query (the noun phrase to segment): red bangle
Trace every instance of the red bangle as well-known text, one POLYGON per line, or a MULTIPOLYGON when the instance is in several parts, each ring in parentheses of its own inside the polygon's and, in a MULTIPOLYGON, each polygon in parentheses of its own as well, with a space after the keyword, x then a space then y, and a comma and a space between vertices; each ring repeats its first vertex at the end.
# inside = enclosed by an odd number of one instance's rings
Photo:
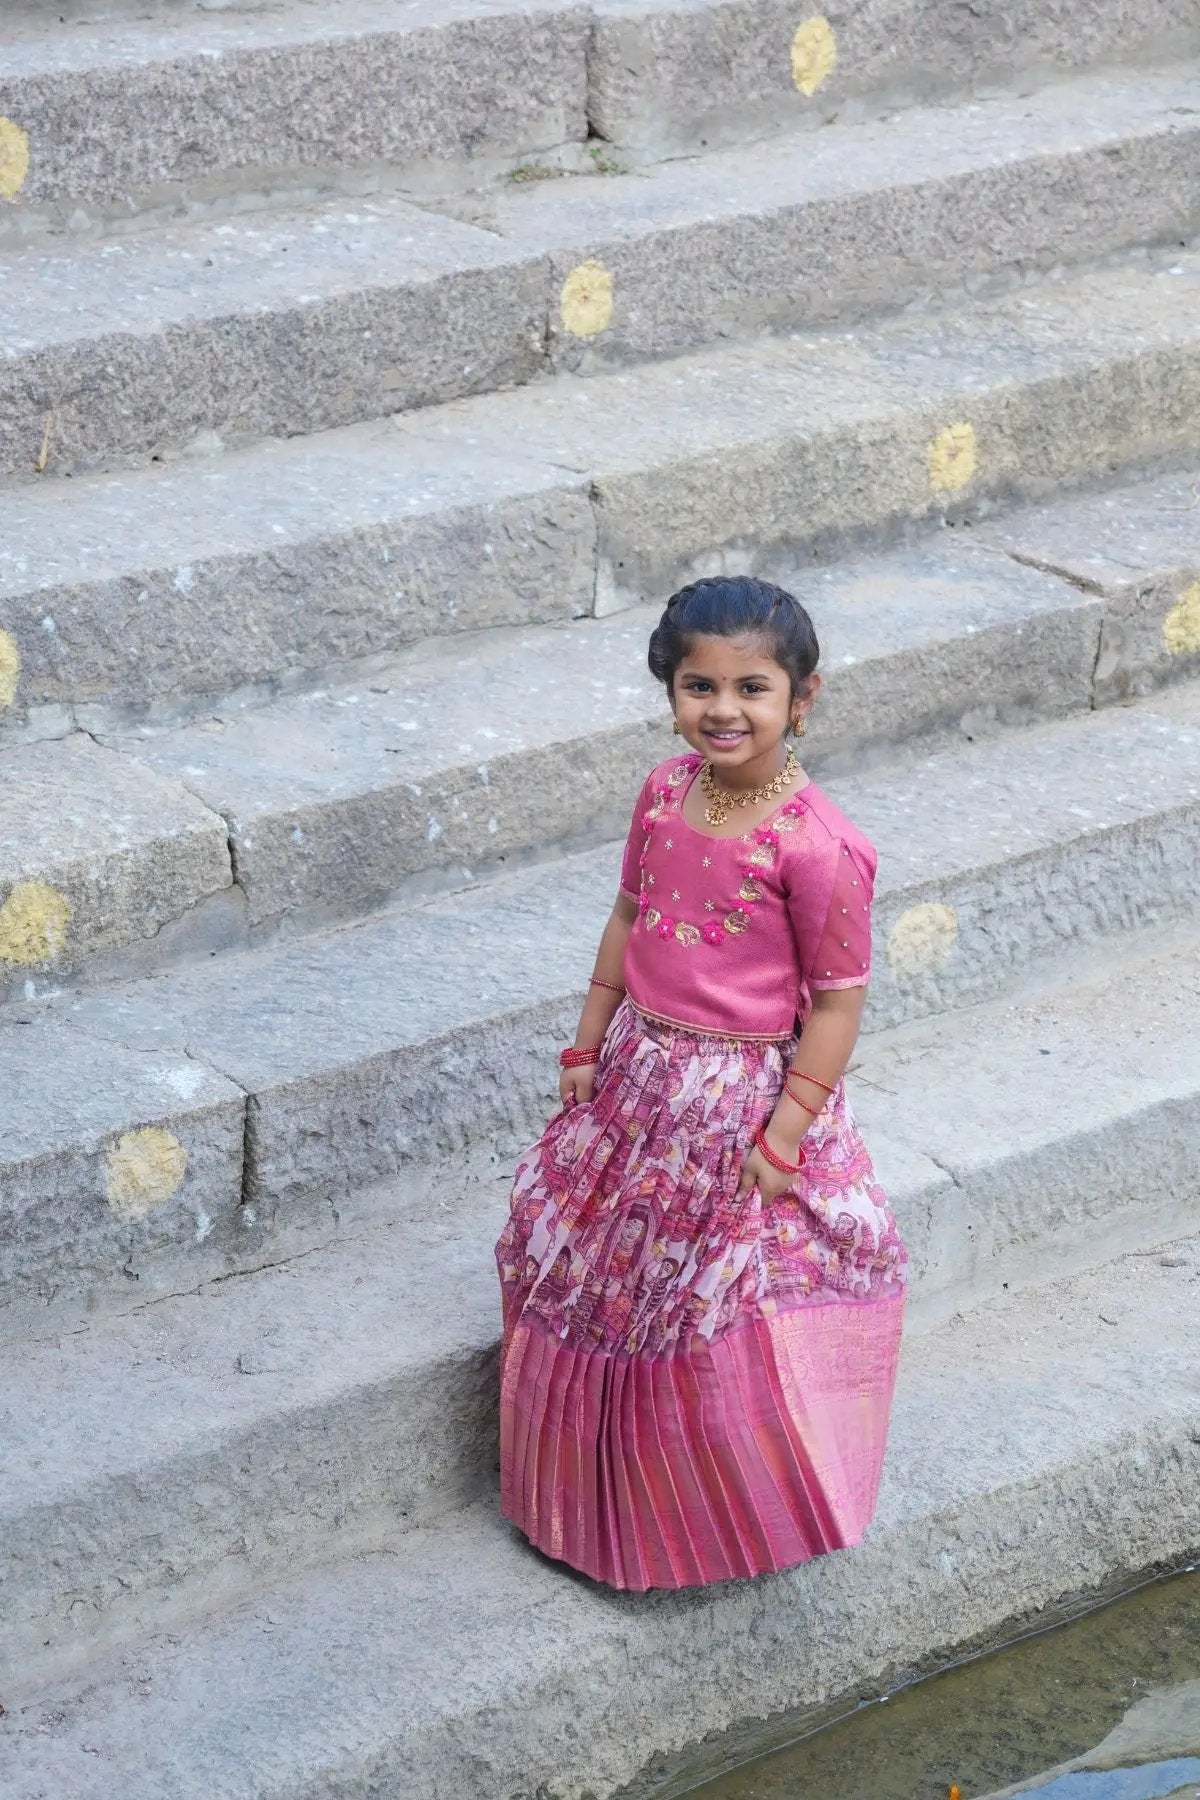
POLYGON ((790 1067, 787 1072, 789 1077, 805 1080, 831 1094, 835 1091, 836 1084, 831 1085, 815 1077, 790 1067))
POLYGON ((611 983, 593 976, 589 980, 589 985, 595 985, 616 993, 624 994, 626 990, 623 986, 611 983))
POLYGON ((760 1127, 753 1141, 767 1162, 778 1171, 789 1174, 799 1174, 807 1164, 805 1154, 802 1148, 798 1149, 799 1162, 793 1165, 787 1162, 773 1151, 766 1139, 764 1127, 760 1127))
POLYGON ((587 1066, 599 1062, 601 1046, 597 1045, 589 1048, 567 1048, 562 1051, 559 1058, 560 1066, 565 1069, 587 1066))
POLYGON ((794 1091, 789 1083, 785 1081, 785 1090, 793 1101, 814 1118, 818 1117, 823 1108, 815 1108, 803 1099, 794 1091))

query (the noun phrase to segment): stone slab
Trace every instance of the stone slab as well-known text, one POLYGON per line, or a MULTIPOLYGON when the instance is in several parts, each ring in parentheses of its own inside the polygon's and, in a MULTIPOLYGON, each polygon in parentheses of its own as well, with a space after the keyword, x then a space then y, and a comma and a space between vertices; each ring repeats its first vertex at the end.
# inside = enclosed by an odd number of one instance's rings
POLYGON ((1095 0, 1021 0, 1000 8, 965 8, 950 0, 885 0, 869 7, 839 4, 805 17, 777 0, 599 0, 589 71, 589 116, 598 135, 647 155, 676 154, 752 137, 783 123, 819 127, 938 97, 979 91, 1005 82, 1107 64, 1123 68, 1196 52, 1200 33, 1190 0, 1120 0, 1116 5, 1095 0), (801 92, 796 75, 813 89, 801 92), (797 45, 800 24, 809 29, 797 45))
MULTIPOLYGON (((177 732, 115 737, 114 744, 186 787, 226 819, 252 925, 313 908, 350 908, 482 874, 513 858, 624 834, 629 802, 649 766, 672 751, 664 696, 645 668, 646 647, 660 610, 653 606, 578 624, 431 642, 360 681, 243 712, 223 714, 177 732)), ((811 601, 828 656, 818 722, 806 745, 813 768, 888 754, 899 741, 941 731, 983 736, 988 729, 1087 708, 1098 643, 1099 607, 1064 583, 957 538, 818 572, 797 571, 796 590, 811 601)))
POLYGON ((1090 951, 1065 961, 1058 978, 1030 992, 1028 984, 982 1007, 866 1035, 855 1054, 849 1089, 868 1144, 903 1145, 946 1179, 940 1191, 925 1179, 915 1204, 879 1159, 899 1198, 898 1210, 913 1266, 915 1313, 928 1324, 971 1309, 980 1299, 1044 1281, 1050 1269, 1064 1274, 1188 1229, 1200 1180, 1200 1144, 1190 1092, 1200 1081, 1200 1044, 1193 1021, 1200 990, 1200 951, 1193 918, 1181 934, 1134 954, 1090 951), (1138 1175, 1142 1157, 1154 1166, 1153 1178, 1138 1175))
POLYGON ((887 124, 850 126, 611 179, 589 177, 513 189, 484 212, 489 231, 433 215, 387 194, 332 201, 305 211, 253 215, 95 242, 16 251, 0 264, 0 295, 11 324, 0 390, 0 468, 26 475, 39 463, 51 474, 146 460, 209 434, 226 443, 311 432, 528 380, 549 361, 563 368, 674 352, 723 339, 839 321, 957 287, 983 274, 1079 261, 1200 229, 1200 159, 1188 105, 1198 78, 1186 67, 1169 76, 1095 78, 1028 97, 914 112, 887 124), (596 336, 573 336, 558 298, 570 270, 598 255, 614 283, 613 321, 596 336))
POLYGON ((931 317, 913 312, 875 326, 740 345, 584 379, 562 379, 397 418, 394 429, 412 442, 535 443, 548 462, 588 470, 599 523, 598 610, 669 591, 682 577, 711 572, 723 557, 754 558, 762 573, 801 545, 831 554, 868 532, 897 531, 920 519, 975 517, 996 501, 1039 497, 1155 459, 1194 453, 1200 407, 1200 258, 1183 251, 1177 257, 1056 281, 931 317))
POLYGON ((175 783, 78 733, 60 742, 16 746, 3 752, 0 807, 0 995, 60 981, 93 959, 154 938, 174 921, 230 888, 233 878, 224 821, 175 783))
POLYGON ((1006 520, 989 521, 979 534, 988 542, 1031 565, 1051 571, 1104 602, 1105 612, 1095 678, 1096 699, 1105 702, 1145 693, 1156 683, 1195 675, 1200 666, 1200 476, 1193 472, 1166 476, 1129 488, 1064 499, 1006 520))
POLYGON ((726 567, 793 572, 798 554, 827 560, 870 537, 904 532, 917 522, 978 517, 999 503, 1080 484, 1166 454, 1182 457, 1200 447, 1200 261, 1183 253, 1176 261, 1051 283, 955 314, 898 318, 876 328, 735 347, 586 379, 568 377, 399 416, 396 420, 149 472, 12 492, 0 560, 0 594, 29 668, 16 689, 18 706, 163 701, 318 673, 334 658, 379 653, 432 630, 563 615, 665 597, 680 580, 726 567))
POLYGON ((241 1090, 182 1049, 146 1054, 94 1038, 51 1020, 22 1023, 7 1015, 0 1025, 0 1294, 5 1305, 16 1296, 46 1307, 64 1295, 84 1307, 93 1292, 136 1292, 144 1264, 171 1249, 185 1248, 196 1255, 227 1252, 238 1243, 245 1103, 241 1090))
POLYGON ((381 424, 182 462, 171 468, 12 491, 5 496, 6 531, 0 546, 0 621, 16 645, 22 668, 9 715, 13 723, 73 704, 89 709, 88 723, 121 711, 166 716, 207 696, 234 696, 325 679, 329 664, 365 662, 427 635, 576 616, 592 609, 596 528, 585 477, 554 470, 511 446, 500 456, 464 444, 409 446, 381 424))
POLYGON ((914 108, 880 121, 834 122, 816 134, 793 129, 744 148, 669 161, 608 178, 571 177, 503 188, 472 215, 518 244, 552 257, 556 297, 576 266, 598 260, 611 280, 611 318, 602 330, 580 337, 583 321, 565 304, 550 308, 550 353, 556 366, 587 368, 775 331, 845 323, 916 300, 962 295, 1007 272, 1010 278, 1111 256, 1130 246, 1189 239, 1200 225, 1196 67, 1185 64, 1169 73, 1105 75, 938 108, 914 108))
POLYGON ((167 195, 179 198, 291 172, 391 165, 416 173, 430 164, 446 179, 586 136, 586 48, 590 19, 584 7, 514 8, 482 0, 344 0, 334 8, 290 2, 264 11, 202 11, 164 21, 116 21, 51 33, 35 23, 10 38, 0 81, 0 112, 30 133, 30 171, 15 201, 20 212, 51 209, 62 220, 135 212, 144 202, 167 195))
MULTIPOLYGON (((412 912, 229 958, 224 963, 62 1000, 60 1016, 123 1043, 161 1051, 184 1041, 249 1092, 247 1193, 260 1207, 346 1189, 487 1137, 519 1134, 536 1118, 552 1090, 556 1050, 573 1032, 591 953, 615 896, 620 847, 615 844, 426 903, 412 912)), ((1200 873, 1200 763, 1195 756, 1197 695, 1183 689, 1135 708, 1034 727, 1025 734, 931 755, 831 787, 833 795, 881 846, 870 1020, 876 1029, 1012 991, 1038 969, 1087 959, 1132 931, 1171 926, 1192 918, 1200 873)))
POLYGON ((685 1752, 708 1734, 863 1692, 875 1693, 1067 1598, 1186 1557, 1200 1542, 1195 1364, 1199 1348, 1195 1240, 1168 1257, 1136 1257, 979 1310, 940 1333, 909 1339, 902 1363, 878 1516, 863 1546, 776 1577, 680 1595, 622 1597, 569 1577, 525 1549, 487 1504, 372 1554, 255 1597, 243 1607, 143 1641, 78 1682, 10 1693, 0 1739, 9 1760, 12 1800, 63 1792, 84 1800, 225 1794, 232 1800, 358 1799, 383 1792, 455 1800, 464 1793, 544 1792, 565 1800, 610 1796, 654 1760, 685 1752))
POLYGON ((0 302, 7 316, 6 355, 0 366, 0 472, 28 475, 39 461, 49 476, 149 459, 208 436, 223 444, 318 431, 527 380, 542 367, 549 271, 546 259, 499 243, 494 236, 384 195, 294 212, 274 213, 103 241, 15 251, 0 261, 0 302))
MULTIPOLYGON (((238 1280, 190 1284, 115 1315, 95 1314, 24 1346, 0 1371, 6 1457, 0 1476, 0 1531, 10 1554, 4 1652, 18 1672, 26 1654, 65 1666, 132 1625, 167 1625, 188 1606, 233 1597, 247 1584, 425 1525, 488 1486, 495 1458, 497 1300, 491 1251, 505 1214, 509 1172, 451 1162, 419 1197, 403 1182, 372 1203, 393 1213, 381 1223, 359 1202, 302 1247, 280 1240, 262 1252, 264 1266, 238 1280)), ((852 1097, 911 1252, 910 1332, 931 1330, 997 1296, 1164 1241, 1189 1228, 1199 1179, 1200 959, 1190 941, 1016 1006, 1004 1004, 869 1040, 851 1081, 852 1097)))

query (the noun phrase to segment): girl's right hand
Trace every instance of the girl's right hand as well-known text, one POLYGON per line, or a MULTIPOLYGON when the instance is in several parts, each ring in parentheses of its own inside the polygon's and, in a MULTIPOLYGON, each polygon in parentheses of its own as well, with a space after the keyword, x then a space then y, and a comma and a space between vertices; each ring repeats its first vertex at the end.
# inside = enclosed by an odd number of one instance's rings
POLYGON ((560 1070, 559 1089, 563 1110, 570 1110, 574 1105, 586 1103, 593 1098, 596 1080, 596 1064, 560 1070))

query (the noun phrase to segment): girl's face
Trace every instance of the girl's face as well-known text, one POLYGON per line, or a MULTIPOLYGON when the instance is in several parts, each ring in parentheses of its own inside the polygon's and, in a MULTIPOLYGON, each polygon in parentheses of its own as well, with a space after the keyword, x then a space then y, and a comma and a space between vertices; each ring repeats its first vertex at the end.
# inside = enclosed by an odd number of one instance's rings
POLYGON ((793 699, 789 674, 755 637, 697 636, 675 672, 672 692, 673 708, 682 734, 691 747, 710 759, 718 772, 737 771, 751 786, 771 778, 781 764, 783 740, 791 725, 809 711, 820 678, 812 676, 807 697, 793 699))

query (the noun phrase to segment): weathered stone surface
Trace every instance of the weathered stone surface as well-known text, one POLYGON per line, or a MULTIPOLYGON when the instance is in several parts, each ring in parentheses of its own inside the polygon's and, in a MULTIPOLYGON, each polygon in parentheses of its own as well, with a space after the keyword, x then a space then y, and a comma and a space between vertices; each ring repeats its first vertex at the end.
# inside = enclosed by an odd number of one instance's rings
POLYGON ((145 1262, 173 1248, 190 1248, 200 1256, 237 1246, 245 1104, 242 1091, 182 1050, 143 1054, 45 1019, 21 1023, 9 1014, 0 1027, 0 1303, 51 1301, 65 1293, 81 1306, 92 1292, 133 1294, 145 1262))
POLYGON ((558 366, 576 367, 677 352, 710 342, 854 319, 934 292, 954 293, 990 274, 1082 262, 1136 244, 1187 239, 1200 224, 1200 127, 1191 111, 1197 77, 1188 67, 1174 74, 1095 76, 1038 92, 900 113, 884 122, 833 124, 816 136, 795 130, 746 148, 658 164, 623 176, 553 180, 503 190, 480 217, 520 244, 553 257, 556 301, 573 267, 599 260, 612 282, 611 321, 577 318, 568 301, 550 308, 551 352, 558 366))
POLYGON ((145 458, 212 432, 226 441, 311 432, 528 380, 543 364, 546 332, 558 365, 676 352, 730 336, 844 320, 990 271, 1100 256, 1129 243, 1189 236, 1200 224, 1199 131, 1186 114, 1195 83, 1186 73, 1118 82, 1105 77, 1021 99, 915 112, 887 125, 848 127, 609 180, 588 177, 508 192, 488 218, 511 242, 385 196, 335 200, 305 212, 261 214, 97 242, 14 252, 0 268, 9 332, 0 388, 0 468, 27 475, 44 450, 51 474, 145 458), (615 283, 612 324, 591 338, 573 335, 558 299, 570 269, 598 255, 615 283))
POLYGON ((148 196, 212 191, 251 174, 268 179, 295 170, 348 169, 386 163, 417 171, 427 163, 458 174, 466 162, 482 167, 586 136, 585 54, 590 18, 581 6, 524 11, 467 0, 344 0, 334 8, 293 4, 262 11, 201 12, 173 17, 166 25, 134 21, 52 34, 34 28, 8 42, 0 85, 0 111, 30 133, 30 170, 15 204, 23 210, 54 203, 65 212, 135 209, 148 196))
POLYGON ((1107 61, 1123 67, 1196 51, 1200 34, 1190 0, 1050 0, 1019 0, 1003 7, 966 8, 951 0, 889 0, 867 7, 841 3, 809 16, 777 0, 599 0, 589 71, 589 117, 599 135, 651 154, 677 153, 744 139, 778 124, 825 125, 831 120, 966 91, 1031 71, 1078 70, 1107 61))
POLYGON ((489 234, 379 195, 297 213, 275 213, 72 246, 14 252, 0 263, 0 300, 7 316, 6 356, 0 367, 0 471, 28 475, 45 447, 50 475, 147 458, 211 433, 226 442, 314 432, 527 380, 542 366, 549 270, 544 258, 502 244, 489 234))
POLYGON ((1200 989, 1200 952, 1192 917, 1183 936, 1137 954, 1108 952, 1098 969, 1095 945, 1073 960, 1066 957, 1058 980, 1032 992, 1016 983, 1016 997, 864 1037, 848 1080, 854 1108, 894 1199, 912 1261, 914 1319, 928 1327, 984 1299, 1081 1268, 1190 1229, 1200 1172, 1200 1138, 1191 1090, 1200 1083, 1200 1045, 1193 1040, 1200 989), (897 1146, 919 1158, 916 1179, 902 1172, 897 1146), (940 1189, 928 1178, 929 1167, 944 1177, 940 1189))
MULTIPOLYGON (((10 1555, 4 1645, 17 1669, 25 1652, 71 1659, 129 1621, 165 1622, 179 1602, 171 1587, 201 1584, 207 1601, 239 1591, 241 1584, 420 1526, 486 1485, 495 1454, 497 1304, 491 1250, 505 1213, 509 1171, 447 1162, 428 1193, 388 1189, 386 1223, 343 1216, 336 1240, 309 1244, 289 1261, 285 1242, 265 1252, 258 1273, 166 1296, 135 1312, 92 1319, 0 1363, 0 1418, 5 1420, 6 1457, 0 1475, 0 1532, 10 1555), (90 1472, 86 1492, 78 1484, 81 1453, 90 1472)), ((911 1251, 910 1331, 930 1328, 997 1295, 1100 1262, 1188 1229, 1200 1170, 1200 958, 1190 942, 1015 1008, 1004 1003, 869 1040, 851 1080, 853 1099, 911 1251)))
POLYGON ((423 636, 579 615, 592 607, 596 529, 585 478, 554 471, 510 445, 504 453, 475 452, 470 444, 409 445, 384 423, 190 462, 168 470, 15 490, 5 496, 5 531, 0 542, 0 623, 13 637, 22 664, 11 716, 79 703, 97 724, 122 710, 167 712, 196 698, 319 678, 328 665, 378 656, 423 636))
MULTIPOLYGON (((517 1136, 537 1119, 552 1090, 555 1050, 573 1030, 587 961, 615 894, 620 847, 613 845, 387 918, 197 969, 62 1002, 62 1015, 125 1044, 164 1049, 184 1043, 255 1095, 249 1116, 248 1191, 259 1206, 350 1187, 489 1136, 517 1136)), ((876 1028, 1007 992, 1042 968, 1094 955, 1098 945, 1132 931, 1191 918, 1200 877, 1200 765, 1195 695, 1182 690, 1119 713, 1085 715, 979 745, 937 752, 832 785, 833 794, 876 840, 881 854, 871 1008, 876 1028)))
POLYGON ((1029 291, 949 317, 897 319, 871 330, 742 346, 586 380, 568 378, 427 409, 392 421, 155 472, 14 493, 7 502, 0 587, 26 667, 16 693, 24 706, 202 693, 323 669, 328 658, 378 653, 434 629, 556 616, 664 597, 680 579, 726 567, 793 572, 798 550, 823 553, 917 519, 979 515, 998 499, 1033 494, 1200 443, 1200 262, 1185 255, 1169 269, 1118 271, 1029 291))
POLYGON ((986 523, 980 537, 1031 565, 1058 573, 1084 592, 1103 599, 1105 610, 1094 683, 1098 700, 1109 701, 1145 693, 1156 683, 1197 673, 1200 668, 1200 474, 1193 472, 1161 477, 1133 487, 1057 501, 1046 507, 986 523))
POLYGON ((4 752, 0 790, 0 995, 63 979, 93 958, 147 939, 233 882, 225 827, 221 818, 175 783, 79 734, 62 742, 19 746, 4 752))
POLYGON ((196 1286, 119 1317, 100 1318, 6 1360, 0 1379, 0 1411, 8 1447, 0 1477, 0 1511, 6 1554, 5 1616, 0 1631, 0 1666, 8 1689, 31 1656, 76 1659, 112 1629, 157 1623, 202 1585, 205 1601, 242 1593, 246 1580, 351 1550, 382 1529, 390 1538, 434 1519, 490 1486, 495 1457, 497 1303, 491 1246, 501 1226, 506 1195, 492 1186, 455 1194, 453 1211, 417 1224, 394 1224, 233 1280, 196 1286), (452 1308, 425 1274, 432 1256, 456 1296, 452 1308))
POLYGON ((720 1584, 704 1593, 626 1600, 564 1575, 529 1553, 486 1504, 361 1560, 319 1573, 135 1650, 77 1692, 57 1680, 41 1691, 12 1692, 0 1731, 16 1800, 59 1791, 88 1800, 202 1796, 363 1800, 382 1791, 454 1800, 466 1793, 551 1792, 567 1800, 610 1795, 655 1757, 680 1751, 710 1732, 881 1686, 1063 1598, 1197 1548, 1195 1367, 1200 1348, 1196 1243, 1180 1245, 1171 1267, 1141 1256, 984 1308, 935 1335, 911 1339, 903 1360, 878 1515, 863 1547, 757 1582, 720 1584))
POLYGON ((836 785, 850 813, 879 847, 882 867, 876 894, 872 1016, 879 1025, 959 1006, 1019 983, 1029 969, 1125 932, 1193 917, 1200 880, 1200 692, 1181 689, 1129 710, 1088 715, 966 750, 944 751, 836 785))
MULTIPOLYGON (((660 611, 654 606, 598 621, 419 646, 403 661, 344 688, 298 697, 172 733, 114 739, 129 753, 188 788, 227 820, 252 924, 311 907, 352 907, 490 868, 506 858, 625 834, 629 803, 648 767, 671 751, 666 700, 645 669, 646 644, 660 611)), ((812 573, 798 570, 795 586, 811 601, 826 648, 826 682, 809 760, 815 769, 939 729, 983 735, 1001 719, 1010 724, 1088 707, 1101 609, 1061 581, 956 540, 812 573)))
POLYGON ((669 591, 681 576, 711 572, 724 556, 766 571, 799 546, 840 548, 857 535, 933 516, 970 517, 998 498, 1035 497, 1157 456, 1185 455, 1200 443, 1200 259, 1182 253, 1170 266, 1121 269, 1054 283, 930 318, 914 314, 868 328, 723 349, 583 380, 562 380, 399 417, 394 429, 411 442, 447 444, 468 437, 499 452, 505 444, 535 442, 547 461, 590 472, 600 529, 598 609, 669 591))

